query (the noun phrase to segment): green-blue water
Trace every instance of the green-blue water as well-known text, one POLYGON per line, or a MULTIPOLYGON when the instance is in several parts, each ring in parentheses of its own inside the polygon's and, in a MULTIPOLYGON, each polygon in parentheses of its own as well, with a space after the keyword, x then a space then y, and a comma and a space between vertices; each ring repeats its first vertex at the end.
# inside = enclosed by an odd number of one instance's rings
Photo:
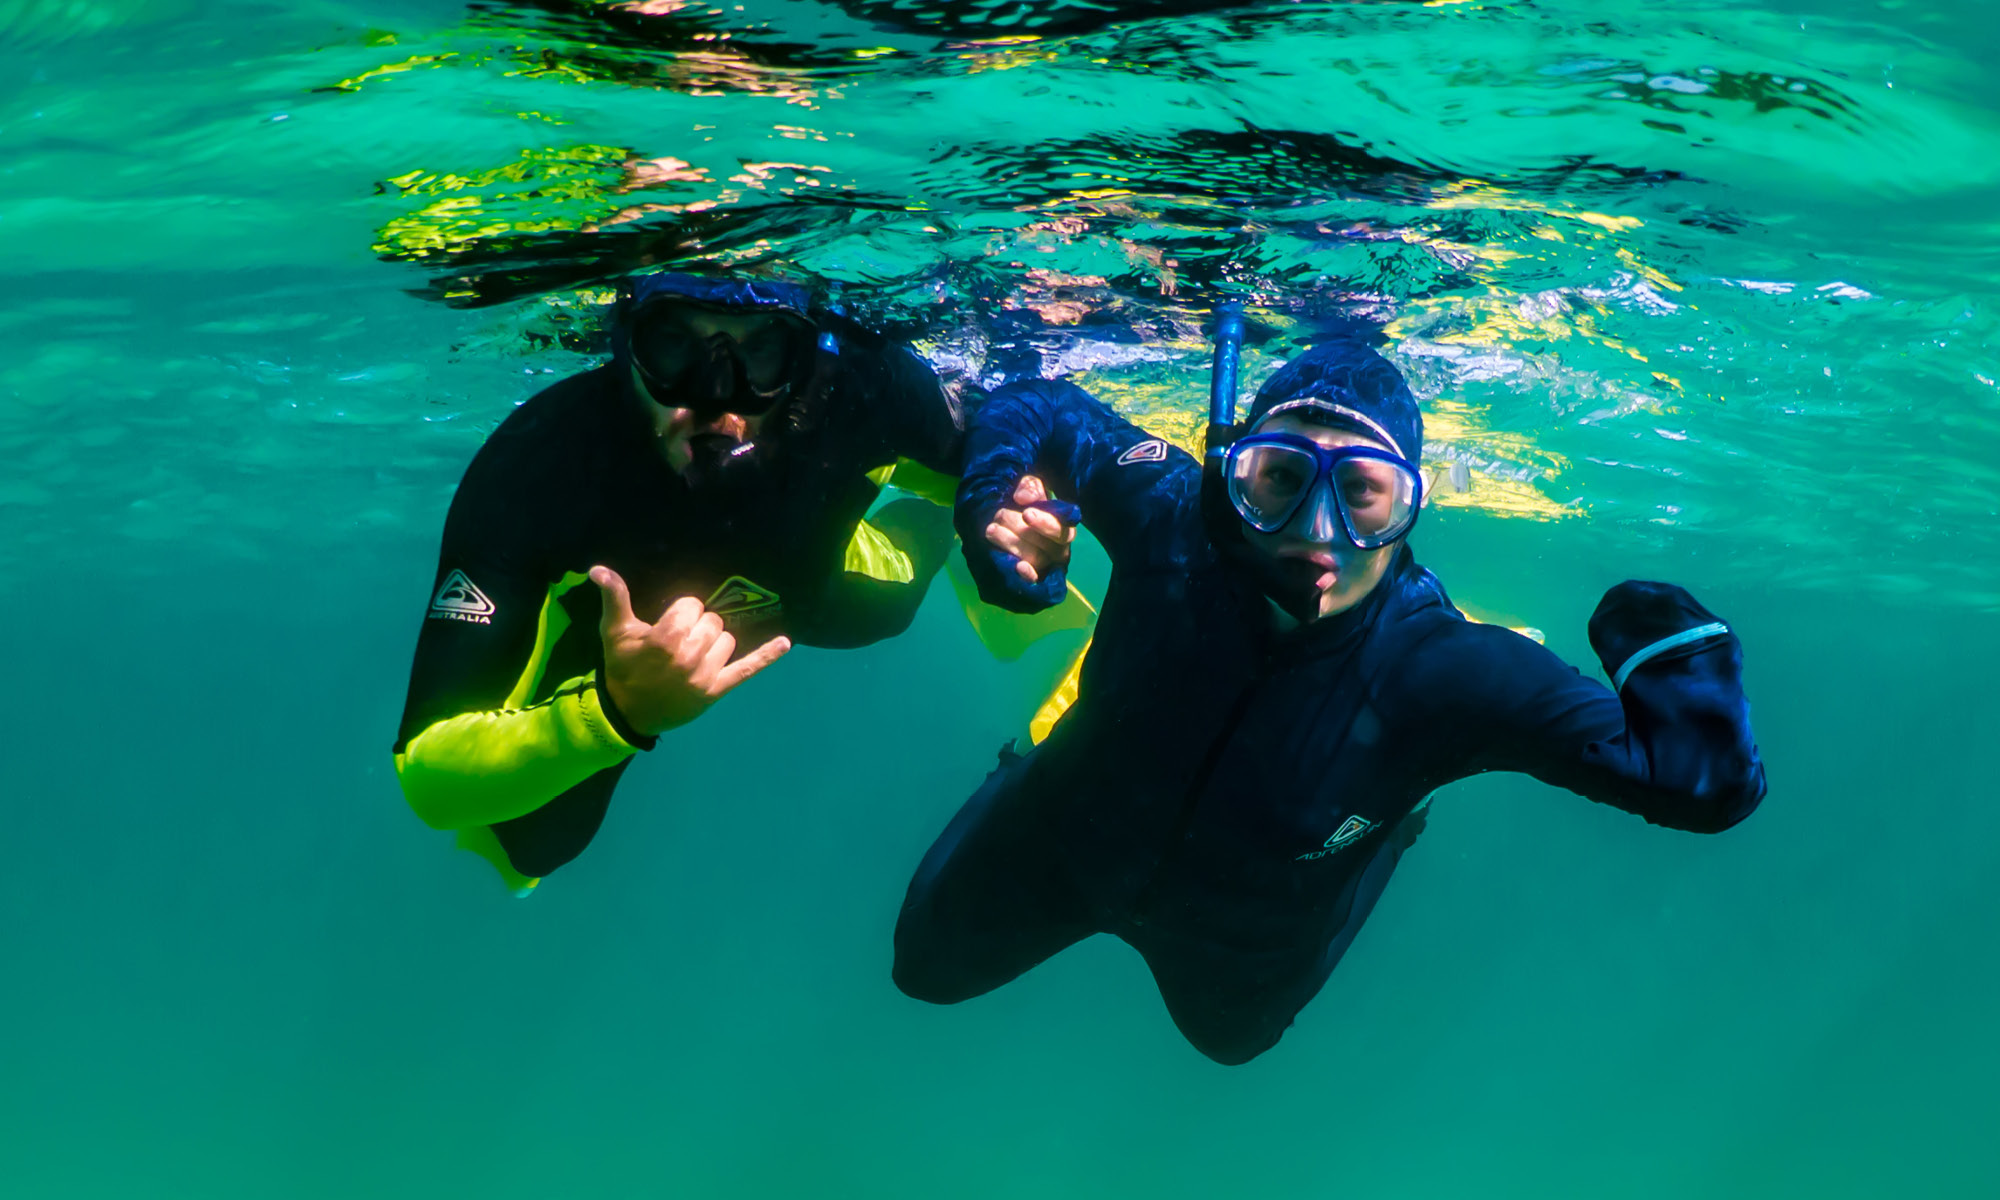
POLYGON ((2000 813, 1988 773, 2000 662, 2000 362, 1993 297, 2000 278, 2000 18, 1975 1, 1303 3, 1134 17, 1050 4, 765 0, 736 5, 11 0, 0 23, 0 620, 11 682, 0 699, 0 1193, 10 1196, 1341 1197, 1993 1196, 2000 813), (1331 984, 1274 1052, 1239 1070, 1214 1066, 1180 1041, 1135 954, 1097 938, 977 1003, 930 1009, 889 985, 889 933, 909 869, 1027 715, 1072 642, 995 663, 939 586, 909 636, 859 653, 799 651, 630 772, 598 843, 524 903, 403 806, 388 754, 450 490, 483 434, 532 391, 595 360, 595 304, 622 273, 666 262, 745 265, 839 284, 853 306, 976 368, 995 311, 1036 310, 1049 359, 1149 424, 1186 434, 1205 390, 1198 319, 1214 294, 1241 294, 1280 338, 1250 359, 1253 381, 1309 314, 1347 310, 1385 321, 1426 405, 1432 466, 1472 471, 1418 527, 1417 551, 1474 610, 1539 627, 1568 660, 1593 669, 1582 624, 1604 586, 1628 576, 1679 580, 1739 627, 1772 795, 1752 821, 1718 839, 1673 834, 1515 777, 1456 786, 1331 984), (1144 328, 1147 354, 1097 336, 1107 324, 1144 328))

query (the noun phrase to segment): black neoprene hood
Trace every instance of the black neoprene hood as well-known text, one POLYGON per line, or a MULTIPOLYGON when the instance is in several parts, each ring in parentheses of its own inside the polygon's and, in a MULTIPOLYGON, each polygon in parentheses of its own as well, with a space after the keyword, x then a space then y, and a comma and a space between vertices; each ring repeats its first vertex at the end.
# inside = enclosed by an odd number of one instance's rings
POLYGON ((1251 429, 1275 408, 1297 401, 1320 401, 1362 418, 1354 423, 1362 433, 1387 434, 1397 452, 1413 463, 1421 458, 1423 443, 1422 419, 1416 399, 1398 369, 1375 349, 1359 340, 1345 339, 1319 344, 1281 367, 1261 387, 1241 428, 1251 429))

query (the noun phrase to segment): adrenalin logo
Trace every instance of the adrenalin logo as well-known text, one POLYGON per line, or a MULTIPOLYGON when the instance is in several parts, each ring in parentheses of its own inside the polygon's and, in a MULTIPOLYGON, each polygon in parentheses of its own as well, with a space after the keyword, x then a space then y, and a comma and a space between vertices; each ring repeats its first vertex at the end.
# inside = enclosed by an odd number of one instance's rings
POLYGON ((1116 465, 1127 465, 1136 463, 1165 461, 1167 457, 1168 445, 1164 440, 1153 439, 1134 446, 1119 456, 1116 461, 1116 465))
POLYGON ((1296 861, 1311 861, 1334 853, 1357 841, 1376 826, 1376 822, 1357 816, 1349 816, 1324 843, 1321 849, 1297 856, 1296 861))
POLYGON ((450 619, 490 625, 497 606, 461 571, 454 569, 445 579, 434 598, 428 615, 429 619, 450 619))
POLYGON ((720 585, 705 603, 706 609, 725 618, 725 624, 733 624, 737 618, 752 614, 763 616, 773 615, 782 608, 780 594, 739 576, 731 576, 720 585))

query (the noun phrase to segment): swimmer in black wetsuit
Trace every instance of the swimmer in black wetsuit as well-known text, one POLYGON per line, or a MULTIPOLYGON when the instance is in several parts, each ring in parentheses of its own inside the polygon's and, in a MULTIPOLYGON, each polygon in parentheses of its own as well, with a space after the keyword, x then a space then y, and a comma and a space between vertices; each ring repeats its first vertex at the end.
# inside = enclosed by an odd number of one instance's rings
POLYGON ((1680 587, 1628 581, 1608 592, 1588 633, 1614 689, 1586 679, 1526 636, 1465 620, 1404 543, 1421 503, 1421 414, 1399 373, 1369 346, 1353 340, 1315 347, 1268 380, 1243 427, 1233 425, 1234 384, 1219 368, 1207 470, 1066 383, 1032 382, 999 390, 972 420, 955 517, 969 564, 988 602, 1028 612, 1060 596, 1075 521, 1090 527, 1114 565, 1075 703, 1027 756, 1011 753, 952 821, 916 871, 896 931, 895 982, 913 998, 954 1004, 998 987, 1081 938, 1111 932, 1141 952, 1179 1029, 1219 1063, 1242 1064, 1270 1048, 1329 977, 1424 823, 1427 797, 1445 784, 1490 770, 1519 771, 1674 829, 1720 833, 1750 814, 1766 791, 1741 686, 1738 639, 1680 587))
POLYGON ((906 629, 952 542, 947 502, 962 446, 962 416, 929 367, 910 351, 812 304, 805 289, 788 284, 663 274, 641 278, 622 307, 611 363, 560 382, 525 403, 501 424, 469 465, 447 516, 440 560, 418 646, 394 761, 406 798, 420 817, 489 860, 520 895, 589 843, 631 758, 798 643, 828 647, 862 646, 906 629), (934 497, 894 501, 862 520, 890 475, 899 486, 934 497))

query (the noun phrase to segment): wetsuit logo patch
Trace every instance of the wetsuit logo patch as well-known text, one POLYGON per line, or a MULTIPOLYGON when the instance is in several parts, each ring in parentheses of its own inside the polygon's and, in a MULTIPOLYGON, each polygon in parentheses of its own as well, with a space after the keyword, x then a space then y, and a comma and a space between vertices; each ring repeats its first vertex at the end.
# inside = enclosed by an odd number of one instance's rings
POLYGON ((491 625, 491 617, 497 610, 493 602, 461 571, 455 569, 445 578, 433 600, 428 615, 429 619, 451 619, 491 625))
POLYGON ((1322 848, 1299 856, 1295 861, 1311 861, 1334 853, 1357 841, 1377 826, 1376 822, 1357 816, 1349 816, 1324 843, 1322 848))
POLYGON ((732 619, 750 614, 773 615, 782 608, 780 594, 739 576, 730 576, 705 601, 705 607, 710 611, 725 618, 727 624, 732 619))
POLYGON ((1128 465, 1137 463, 1166 461, 1168 445, 1164 440, 1153 439, 1134 446, 1119 456, 1116 461, 1116 465, 1128 465))

